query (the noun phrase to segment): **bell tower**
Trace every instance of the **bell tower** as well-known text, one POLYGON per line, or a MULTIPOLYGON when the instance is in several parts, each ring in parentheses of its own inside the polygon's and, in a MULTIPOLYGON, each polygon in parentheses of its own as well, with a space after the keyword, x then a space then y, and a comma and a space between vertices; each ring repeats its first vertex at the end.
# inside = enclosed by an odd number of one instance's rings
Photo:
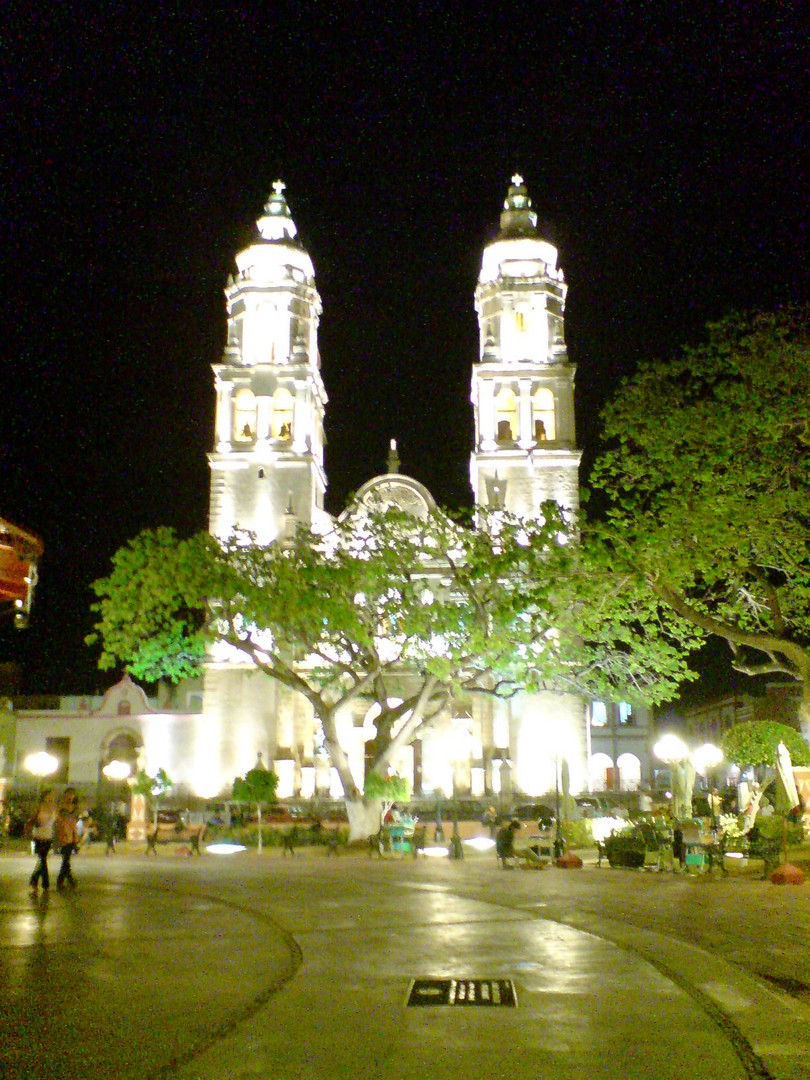
MULTIPOLYGON (((318 328, 321 306, 311 259, 298 239, 281 181, 276 181, 258 224, 258 238, 236 257, 237 272, 226 282, 227 342, 221 362, 214 366, 216 393, 215 448, 208 458, 211 472, 209 531, 223 540, 234 530, 250 530, 263 545, 289 536, 297 519, 322 533, 330 521, 323 508, 325 488, 323 420, 327 399, 320 371, 318 328)), ((312 727, 304 701, 257 672, 246 659, 217 647, 211 650, 203 674, 203 706, 195 737, 185 756, 193 767, 199 794, 214 795, 249 768, 261 751, 271 763, 282 761, 292 769, 297 743, 296 731, 312 727)))
POLYGON ((475 420, 475 444, 471 459, 471 482, 477 503, 507 510, 523 517, 536 517, 543 501, 550 499, 573 511, 578 510, 578 470, 581 454, 576 448, 574 409, 574 366, 569 363, 564 338, 564 310, 567 287, 557 263, 557 249, 538 234, 536 214, 521 176, 515 175, 508 190, 496 239, 485 247, 474 299, 479 325, 479 360, 473 367, 471 396, 475 420))
POLYGON ((277 180, 257 224, 259 237, 236 257, 237 273, 226 282, 228 337, 222 361, 214 366, 217 399, 215 449, 209 456, 211 475, 209 530, 223 539, 234 529, 251 530, 261 543, 269 543, 282 533, 291 513, 317 530, 326 517, 323 508, 326 479, 323 462, 323 420, 327 398, 321 376, 317 337, 321 303, 316 289, 312 261, 300 242, 284 193, 285 185, 277 180))

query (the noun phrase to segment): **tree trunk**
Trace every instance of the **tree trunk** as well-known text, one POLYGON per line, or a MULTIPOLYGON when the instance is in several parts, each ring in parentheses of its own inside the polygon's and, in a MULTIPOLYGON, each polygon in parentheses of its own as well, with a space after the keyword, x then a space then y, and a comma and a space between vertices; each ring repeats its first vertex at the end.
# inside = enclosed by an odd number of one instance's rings
POLYGON ((380 798, 367 799, 359 798, 346 798, 346 806, 349 825, 349 842, 356 841, 365 841, 368 837, 376 834, 381 829, 384 800, 380 798))
POLYGON ((336 770, 344 790, 344 794, 347 804, 362 799, 362 794, 358 788, 351 771, 348 757, 340 743, 336 733, 334 710, 320 714, 320 718, 324 737, 324 744, 331 766, 336 770))

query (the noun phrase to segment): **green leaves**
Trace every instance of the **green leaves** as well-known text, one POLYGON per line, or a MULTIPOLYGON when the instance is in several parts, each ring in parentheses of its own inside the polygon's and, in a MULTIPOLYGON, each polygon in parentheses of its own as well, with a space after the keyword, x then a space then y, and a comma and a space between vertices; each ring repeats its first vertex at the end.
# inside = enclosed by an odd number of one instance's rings
POLYGON ((692 648, 695 635, 713 633, 726 638, 735 652, 735 666, 749 673, 782 671, 807 684, 810 680, 810 545, 810 439, 807 434, 810 411, 810 311, 796 307, 771 314, 734 315, 708 327, 706 342, 671 360, 646 365, 620 391, 603 416, 607 448, 594 467, 590 483, 607 507, 601 519, 589 522, 588 531, 616 572, 626 575, 628 604, 635 595, 645 607, 663 604, 677 614, 670 627, 673 638, 692 648))
POLYGON ((738 724, 728 730, 722 738, 721 745, 726 759, 744 769, 749 766, 774 766, 776 762, 778 743, 783 742, 789 751, 793 766, 810 765, 810 748, 800 733, 793 728, 781 723, 765 721, 756 721, 738 724))
POLYGON ((380 798, 392 803, 399 802, 406 803, 410 798, 410 785, 406 779, 398 775, 381 776, 376 773, 371 773, 366 780, 364 793, 367 798, 380 798))
POLYGON ((121 662, 141 678, 182 678, 198 670, 211 650, 249 658, 263 672, 304 695, 322 721, 327 745, 336 750, 335 714, 356 696, 379 703, 377 763, 382 776, 395 746, 411 740, 421 724, 428 721, 453 698, 483 692, 510 695, 528 685, 548 682, 560 666, 554 632, 566 592, 561 585, 577 557, 571 529, 555 503, 546 505, 541 520, 526 522, 480 509, 473 525, 436 511, 423 520, 394 509, 353 508, 322 538, 300 527, 293 543, 259 546, 251 535, 237 534, 223 544, 204 533, 183 541, 166 529, 143 532, 115 555, 111 575, 94 584, 103 665, 121 662))
POLYGON ((133 793, 144 795, 148 798, 158 800, 173 786, 173 782, 163 768, 159 768, 154 776, 150 776, 143 769, 138 772, 132 784, 133 793))
POLYGON ((180 542, 171 529, 144 531, 118 551, 113 558, 113 568, 109 577, 94 582, 92 587, 99 600, 91 609, 100 615, 95 632, 87 638, 88 644, 102 642, 101 667, 110 668, 121 662, 134 674, 151 682, 164 676, 175 680, 194 674, 202 662, 205 646, 205 603, 208 583, 209 559, 214 550, 211 538, 203 535, 180 542))
POLYGON ((244 777, 236 777, 233 783, 232 796, 235 801, 260 804, 276 802, 276 791, 279 781, 277 774, 271 770, 255 767, 246 773, 244 777))

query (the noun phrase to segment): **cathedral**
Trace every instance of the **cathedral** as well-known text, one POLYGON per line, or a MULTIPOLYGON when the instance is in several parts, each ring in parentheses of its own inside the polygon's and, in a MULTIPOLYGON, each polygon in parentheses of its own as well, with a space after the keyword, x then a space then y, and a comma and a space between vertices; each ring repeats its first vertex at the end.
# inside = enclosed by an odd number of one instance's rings
MULTIPOLYGON (((216 407, 215 447, 211 455, 210 532, 223 539, 235 529, 250 530, 265 545, 285 536, 302 520, 319 533, 329 530, 331 519, 325 510, 324 419, 328 399, 321 375, 318 336, 321 307, 312 261, 299 239, 281 181, 277 181, 259 220, 256 241, 236 256, 236 272, 226 285, 228 335, 222 363, 215 365, 216 407)), ((566 285, 556 249, 541 237, 523 178, 515 175, 509 187, 495 240, 484 248, 475 296, 479 330, 478 358, 470 375, 475 437, 469 464, 474 501, 528 518, 538 515, 543 500, 551 499, 577 513, 579 453, 574 420, 574 367, 568 360, 564 332, 566 285)), ((568 761, 573 791, 589 786, 588 766, 593 757, 590 703, 568 694, 526 694, 506 703, 481 697, 452 709, 405 751, 395 770, 410 780, 415 794, 437 791, 481 796, 503 792, 537 794, 554 788, 557 762, 568 761)), ((206 734, 193 769, 197 786, 215 794, 224 779, 242 773, 261 752, 280 776, 279 795, 341 794, 340 784, 318 752, 318 737, 308 703, 249 667, 214 651, 204 673, 202 719, 206 734)), ((435 506, 429 491, 400 471, 394 443, 387 472, 366 482, 357 495, 419 514, 435 506)), ((364 749, 371 721, 361 708, 343 719, 341 743, 351 759, 354 778, 362 788, 364 749)))
MULTIPOLYGON (((235 530, 250 530, 263 545, 290 537, 299 521, 324 534, 333 526, 325 507, 324 418, 329 401, 321 374, 318 335, 321 306, 312 262, 298 236, 281 181, 274 183, 253 243, 236 256, 236 272, 226 283, 228 340, 220 363, 214 365, 216 424, 210 467, 209 531, 223 540, 235 530)), ((550 498, 577 515, 579 461, 574 418, 574 368, 568 359, 564 333, 566 286, 555 248, 541 237, 525 184, 517 174, 509 185, 496 238, 484 248, 474 299, 479 329, 478 357, 469 375, 475 427, 469 474, 475 502, 531 519, 550 498)), ((232 655, 213 649, 201 682, 151 700, 127 676, 100 701, 63 700, 54 711, 17 712, 16 760, 45 746, 58 756, 64 782, 94 785, 112 759, 140 760, 151 774, 164 767, 181 792, 200 797, 220 796, 261 757, 278 775, 280 798, 341 797, 343 787, 322 750, 321 734, 308 701, 232 655)), ((562 760, 567 761, 572 792, 634 786, 652 777, 649 713, 628 703, 589 701, 571 694, 521 694, 506 702, 479 695, 450 707, 401 752, 394 769, 410 781, 414 795, 533 797, 554 790, 562 760)), ((386 473, 368 480, 354 498, 424 515, 436 506, 428 489, 401 471, 393 444, 386 473)), ((357 702, 340 716, 339 737, 358 787, 364 786, 365 743, 373 736, 374 706, 357 702)))

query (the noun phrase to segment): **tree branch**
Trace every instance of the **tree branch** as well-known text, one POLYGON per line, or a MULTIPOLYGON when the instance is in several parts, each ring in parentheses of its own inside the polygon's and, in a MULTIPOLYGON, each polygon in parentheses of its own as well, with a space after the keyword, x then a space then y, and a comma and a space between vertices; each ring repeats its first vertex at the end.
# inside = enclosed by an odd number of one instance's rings
POLYGON ((715 618, 696 608, 679 592, 651 575, 647 575, 647 582, 652 591, 678 614, 707 632, 739 645, 748 647, 772 657, 780 654, 790 666, 784 670, 801 681, 807 682, 810 675, 810 653, 799 644, 772 635, 745 631, 725 621, 715 618))

